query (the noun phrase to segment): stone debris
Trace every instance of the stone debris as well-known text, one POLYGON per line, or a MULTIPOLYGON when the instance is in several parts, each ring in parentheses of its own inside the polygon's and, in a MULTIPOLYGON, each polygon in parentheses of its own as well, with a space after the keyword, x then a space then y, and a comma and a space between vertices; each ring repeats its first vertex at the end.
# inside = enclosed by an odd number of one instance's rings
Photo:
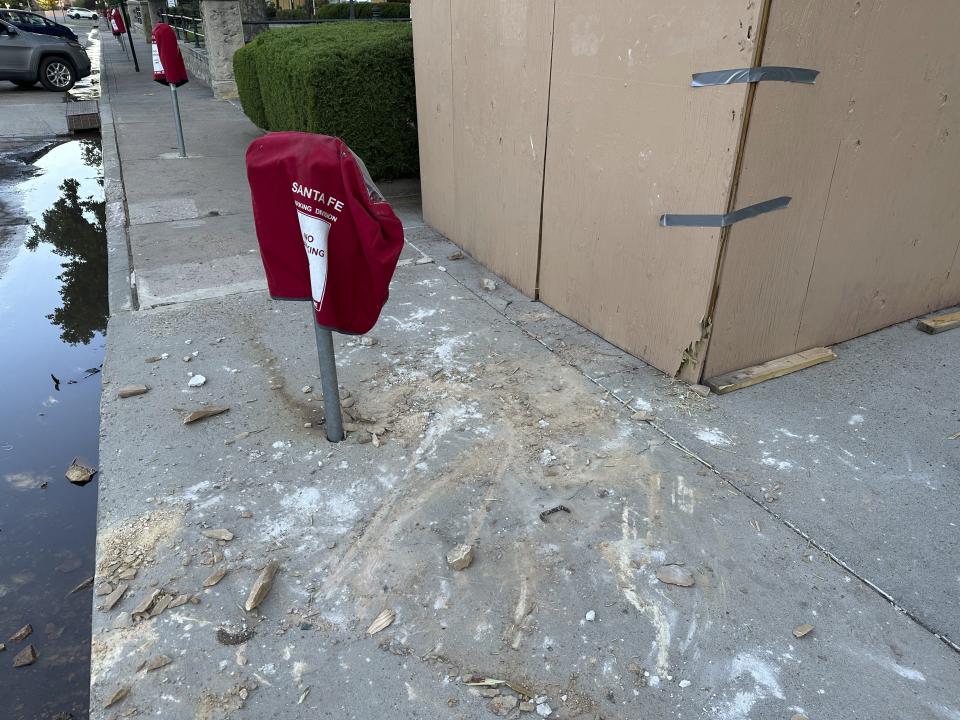
POLYGON ((642 411, 638 411, 631 416, 633 420, 640 421, 650 422, 656 420, 656 415, 651 412, 642 411))
POLYGON ((447 255, 447 259, 451 261, 456 261, 461 260, 465 257, 462 251, 457 250, 447 255))
POLYGON ((18 643, 24 640, 33 633, 32 625, 27 624, 22 627, 7 640, 12 644, 18 643))
POLYGON ((684 679, 686 680, 681 680, 677 685, 681 688, 686 688, 690 686, 691 685, 691 681, 684 679))
POLYGON ((206 377, 200 374, 194 374, 188 382, 188 387, 195 388, 203 386, 206 382, 206 377))
POLYGON ((235 632, 222 627, 217 629, 216 636, 217 641, 224 645, 233 646, 240 645, 247 642, 255 636, 255 631, 248 628, 244 625, 241 629, 235 632))
POLYGON ((221 567, 216 570, 203 581, 202 586, 208 588, 217 585, 226 575, 228 571, 226 567, 221 567))
POLYGON ((123 597, 126 593, 129 587, 128 583, 120 583, 110 594, 106 596, 103 603, 100 607, 101 610, 107 612, 112 610, 123 597))
POLYGON ((142 600, 131 612, 131 617, 134 621, 138 621, 144 619, 149 616, 150 609, 160 594, 160 589, 154 589, 151 593, 142 600))
POLYGON ((499 695, 490 701, 488 706, 491 711, 498 716, 507 716, 518 705, 518 698, 512 695, 499 695))
POLYGON ((156 617, 168 608, 174 596, 167 594, 161 594, 157 599, 150 612, 150 617, 156 617))
POLYGON ((792 632, 795 637, 799 639, 804 637, 813 631, 814 627, 809 624, 803 624, 794 628, 792 632))
POLYGON ((518 708, 521 713, 527 713, 534 712, 536 707, 534 703, 528 701, 524 701, 519 703, 518 708))
POLYGON ((65 477, 73 484, 83 485, 89 482, 97 472, 97 469, 86 466, 77 462, 77 459, 75 458, 65 473, 65 477))
POLYGON ((456 571, 462 571, 469 567, 473 561, 474 557, 474 549, 471 545, 460 544, 451 549, 446 556, 446 560, 449 568, 456 571))
POLYGON ((483 278, 480 282, 481 288, 486 291, 491 292, 497 290, 497 283, 491 279, 487 278, 483 278))
POLYGON ((200 420, 215 416, 226 412, 230 409, 229 406, 208 406, 192 412, 183 420, 183 424, 190 424, 200 420))
POLYGON ((704 385, 697 384, 689 385, 689 390, 701 397, 706 397, 710 395, 711 391, 709 387, 704 385))
POLYGON ((246 510, 241 512, 241 517, 245 519, 251 519, 253 516, 252 512, 246 510))
POLYGON ((261 571, 256 579, 244 605, 244 608, 248 613, 258 607, 266 598, 272 589, 274 577, 279 568, 279 563, 275 561, 270 561, 261 571))
POLYGON ((164 359, 166 359, 162 356, 151 356, 146 358, 145 357, 145 362, 148 363, 154 363, 159 362, 164 359))
POLYGON ((122 399, 138 396, 146 393, 149 389, 146 385, 138 384, 132 384, 120 388, 118 392, 118 397, 122 399))
POLYGON ((596 618, 596 612, 593 610, 589 610, 585 615, 585 620, 589 622, 593 622, 596 618))
POLYGON ((549 717, 553 712, 552 708, 546 701, 537 705, 536 712, 539 716, 544 717, 549 717))
POLYGON ((311 385, 305 385, 301 389, 304 394, 307 394, 312 393, 313 389, 311 385))
POLYGON ((391 625, 396 618, 396 613, 391 609, 385 609, 378 615, 367 629, 368 635, 373 635, 383 630, 391 625))
POLYGON ((33 664, 38 659, 38 655, 34 646, 31 643, 14 657, 13 666, 14 668, 28 666, 33 664))
POLYGON ((160 669, 170 664, 174 661, 169 657, 161 654, 143 663, 138 670, 144 670, 147 672, 151 672, 160 669))
POLYGON ((415 265, 419 265, 432 264, 435 260, 431 257, 422 257, 415 260, 415 265))
POLYGON ((183 362, 191 362, 192 360, 192 356, 188 355, 182 357, 183 362))
POLYGON ((116 576, 121 580, 125 580, 127 581, 135 579, 138 571, 136 568, 130 567, 120 568, 116 576))
POLYGON ((500 690, 496 688, 483 688, 479 690, 479 694, 483 697, 488 698, 492 698, 496 697, 500 695, 500 690))
POLYGON ((375 338, 370 336, 362 336, 359 341, 361 346, 366 347, 372 347, 377 345, 379 341, 375 338))
POLYGON ((173 609, 181 606, 185 604, 190 601, 191 597, 189 594, 182 594, 177 596, 172 600, 168 606, 168 609, 173 609))
POLYGON ((129 696, 131 689, 129 686, 124 686, 115 691, 105 704, 105 708, 108 708, 121 702, 129 696))
POLYGON ((124 611, 119 613, 112 621, 111 626, 114 629, 120 629, 129 626, 131 621, 130 616, 128 612, 124 611))
POLYGON ((657 569, 656 574, 657 578, 664 583, 684 587, 690 587, 695 584, 695 580, 691 572, 682 566, 673 564, 668 564, 657 569))
POLYGON ((230 530, 219 528, 221 529, 206 529, 201 531, 201 534, 206 537, 211 539, 223 541, 229 541, 234 538, 234 534, 230 530))

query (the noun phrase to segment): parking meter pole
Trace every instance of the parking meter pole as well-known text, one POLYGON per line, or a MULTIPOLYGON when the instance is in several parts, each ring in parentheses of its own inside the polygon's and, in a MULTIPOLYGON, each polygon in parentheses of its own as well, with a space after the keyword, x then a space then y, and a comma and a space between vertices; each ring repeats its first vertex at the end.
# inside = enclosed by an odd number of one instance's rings
POLYGON ((179 148, 179 155, 182 159, 187 157, 181 119, 176 85, 169 85, 172 94, 172 98, 177 137, 179 148))
POLYGON ((314 323, 323 394, 326 435, 329 442, 341 442, 344 438, 342 415, 332 334, 330 330, 317 325, 315 313, 311 312, 314 317, 314 323))
POLYGON ((130 30, 130 21, 126 9, 126 2, 120 2, 120 7, 125 27, 125 29, 136 72, 140 72, 140 70, 137 56, 130 30))

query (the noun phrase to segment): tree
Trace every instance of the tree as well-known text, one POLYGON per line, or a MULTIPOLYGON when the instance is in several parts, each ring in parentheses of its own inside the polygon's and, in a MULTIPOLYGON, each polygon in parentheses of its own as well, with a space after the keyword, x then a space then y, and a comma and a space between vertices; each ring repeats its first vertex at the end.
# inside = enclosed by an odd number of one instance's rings
MULTIPOLYGON (((36 250, 41 242, 51 243, 56 254, 70 259, 62 265, 63 271, 58 277, 62 284, 60 291, 62 306, 46 317, 61 329, 61 340, 72 345, 89 343, 97 332, 106 331, 108 308, 107 279, 107 254, 105 238, 105 202, 79 196, 79 181, 67 178, 60 186, 62 195, 51 208, 43 212, 42 224, 32 224, 32 235, 25 244, 29 250, 36 250)), ((100 149, 90 142, 90 147, 84 146, 85 158, 94 159, 100 149)))

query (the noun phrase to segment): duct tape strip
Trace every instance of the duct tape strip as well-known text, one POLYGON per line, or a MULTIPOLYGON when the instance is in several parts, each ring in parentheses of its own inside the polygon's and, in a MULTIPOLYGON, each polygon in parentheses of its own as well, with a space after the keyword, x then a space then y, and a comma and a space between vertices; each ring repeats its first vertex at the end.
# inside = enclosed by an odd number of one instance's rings
POLYGON ((782 196, 739 209, 731 213, 711 215, 705 214, 695 215, 665 214, 660 217, 660 225, 666 227, 713 227, 722 228, 744 220, 787 207, 792 199, 788 196, 782 196))
POLYGON ((814 84, 820 71, 811 69, 789 67, 770 66, 712 71, 693 74, 691 86, 696 87, 727 85, 737 83, 750 83, 762 81, 775 81, 808 84, 814 84))

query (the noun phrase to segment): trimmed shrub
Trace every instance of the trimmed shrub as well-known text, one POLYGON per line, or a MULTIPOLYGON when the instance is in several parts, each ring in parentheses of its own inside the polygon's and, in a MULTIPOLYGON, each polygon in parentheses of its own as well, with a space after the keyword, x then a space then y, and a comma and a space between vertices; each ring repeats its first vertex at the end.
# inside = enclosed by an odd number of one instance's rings
POLYGON ((275 29, 262 33, 234 55, 234 68, 244 112, 261 128, 273 131, 294 130, 339 136, 363 159, 372 175, 380 179, 414 176, 419 172, 412 35, 410 23, 352 22, 275 29))

